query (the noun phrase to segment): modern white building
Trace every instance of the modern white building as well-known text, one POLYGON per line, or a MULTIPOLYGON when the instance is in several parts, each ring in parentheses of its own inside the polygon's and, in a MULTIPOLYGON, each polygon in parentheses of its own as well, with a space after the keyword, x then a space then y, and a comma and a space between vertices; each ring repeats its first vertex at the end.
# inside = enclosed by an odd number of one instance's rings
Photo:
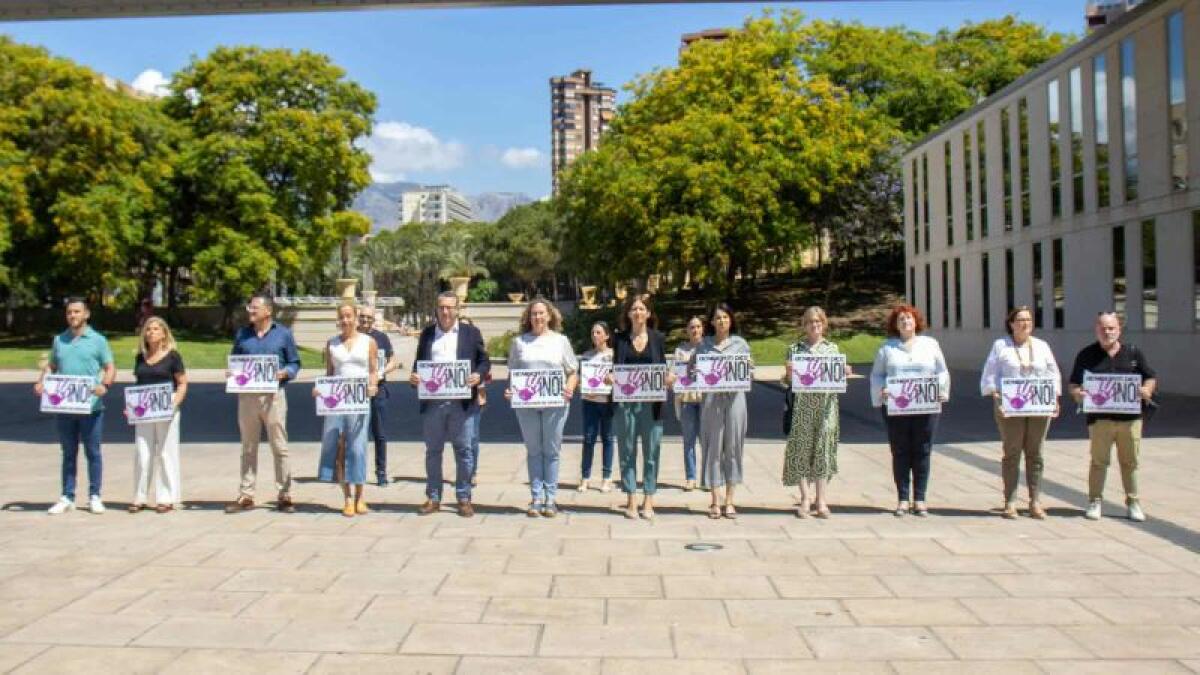
POLYGON ((451 222, 471 222, 474 218, 472 205, 464 196, 449 186, 441 185, 437 186, 427 186, 422 189, 409 191, 402 194, 400 224, 416 222, 445 224, 451 222))
POLYGON ((993 339, 1004 334, 1007 309, 1022 305, 1033 307, 1039 334, 1053 346, 1061 367, 1068 371, 1078 350, 1094 339, 1093 324, 1099 310, 1116 310, 1125 320, 1125 340, 1140 345, 1160 377, 1162 390, 1193 394, 1200 390, 1200 169, 1200 21, 1200 3, 1195 0, 1147 0, 912 146, 904 157, 906 267, 907 295, 923 312, 953 367, 979 368, 993 339))

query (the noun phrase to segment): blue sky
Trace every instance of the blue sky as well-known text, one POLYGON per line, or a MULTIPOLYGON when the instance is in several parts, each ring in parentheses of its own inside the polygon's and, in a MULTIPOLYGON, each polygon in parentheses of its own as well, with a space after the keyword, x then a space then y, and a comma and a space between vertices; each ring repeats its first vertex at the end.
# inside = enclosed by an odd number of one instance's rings
POLYGON ((128 82, 153 85, 157 72, 167 76, 219 45, 242 44, 315 50, 329 55, 350 77, 378 94, 377 129, 369 144, 376 157, 376 178, 451 184, 470 194, 488 191, 516 191, 540 198, 550 190, 548 78, 589 67, 598 79, 618 88, 642 73, 675 64, 680 34, 713 27, 733 26, 767 8, 797 8, 814 18, 854 20, 873 25, 903 24, 926 32, 1012 13, 1060 32, 1082 32, 1084 0, 928 0, 927 1, 821 2, 634 5, 433 10, 382 10, 289 14, 0 24, 0 31, 128 82))

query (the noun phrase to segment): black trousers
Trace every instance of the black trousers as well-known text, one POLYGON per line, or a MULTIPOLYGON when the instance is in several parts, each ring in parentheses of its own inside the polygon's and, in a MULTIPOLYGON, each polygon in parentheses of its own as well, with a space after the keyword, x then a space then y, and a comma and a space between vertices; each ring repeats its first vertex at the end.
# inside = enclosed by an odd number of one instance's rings
POLYGON ((388 396, 387 388, 381 383, 378 388, 378 392, 371 402, 371 413, 369 425, 369 433, 374 442, 375 448, 375 469, 377 478, 387 478, 387 441, 384 431, 384 413, 388 396))
POLYGON ((888 440, 892 456, 893 475, 899 501, 910 501, 910 477, 914 490, 913 501, 925 501, 931 465, 932 441, 940 418, 940 414, 920 415, 906 415, 888 416, 886 406, 881 409, 887 430, 888 440))

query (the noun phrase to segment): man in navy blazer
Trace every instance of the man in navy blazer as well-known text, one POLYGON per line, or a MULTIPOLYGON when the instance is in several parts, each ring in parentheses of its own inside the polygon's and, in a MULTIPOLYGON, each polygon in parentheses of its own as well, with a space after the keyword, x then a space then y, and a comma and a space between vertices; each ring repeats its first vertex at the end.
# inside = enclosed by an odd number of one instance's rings
MULTIPOLYGON (((442 361, 470 360, 472 372, 468 381, 472 388, 470 397, 459 400, 421 400, 420 405, 423 438, 426 445, 426 501, 418 510, 419 515, 428 515, 440 509, 443 474, 442 467, 444 446, 447 440, 453 447, 456 463, 455 493, 460 517, 470 517, 474 515, 471 497, 472 457, 470 451, 470 427, 467 423, 477 406, 477 388, 491 369, 482 334, 474 326, 458 322, 459 302, 454 292, 442 292, 437 299, 437 321, 421 330, 415 361, 442 361)), ((419 373, 415 362, 408 382, 415 387, 420 385, 419 373)))

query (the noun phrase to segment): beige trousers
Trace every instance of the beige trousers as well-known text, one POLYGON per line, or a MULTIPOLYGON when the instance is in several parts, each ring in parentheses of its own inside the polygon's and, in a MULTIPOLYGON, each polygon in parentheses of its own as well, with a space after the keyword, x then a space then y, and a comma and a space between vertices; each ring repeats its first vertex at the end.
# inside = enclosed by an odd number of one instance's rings
POLYGON ((1119 467, 1127 501, 1136 500, 1138 495, 1137 474, 1142 423, 1141 418, 1126 421, 1096 420, 1089 426, 1090 447, 1089 498, 1093 500, 1102 498, 1113 445, 1116 444, 1119 467))
POLYGON ((238 394, 238 422, 242 445, 240 496, 253 499, 256 485, 258 461, 258 448, 264 425, 274 458, 275 486, 279 497, 290 496, 291 475, 288 456, 286 423, 287 415, 286 392, 282 387, 276 394, 238 394))

